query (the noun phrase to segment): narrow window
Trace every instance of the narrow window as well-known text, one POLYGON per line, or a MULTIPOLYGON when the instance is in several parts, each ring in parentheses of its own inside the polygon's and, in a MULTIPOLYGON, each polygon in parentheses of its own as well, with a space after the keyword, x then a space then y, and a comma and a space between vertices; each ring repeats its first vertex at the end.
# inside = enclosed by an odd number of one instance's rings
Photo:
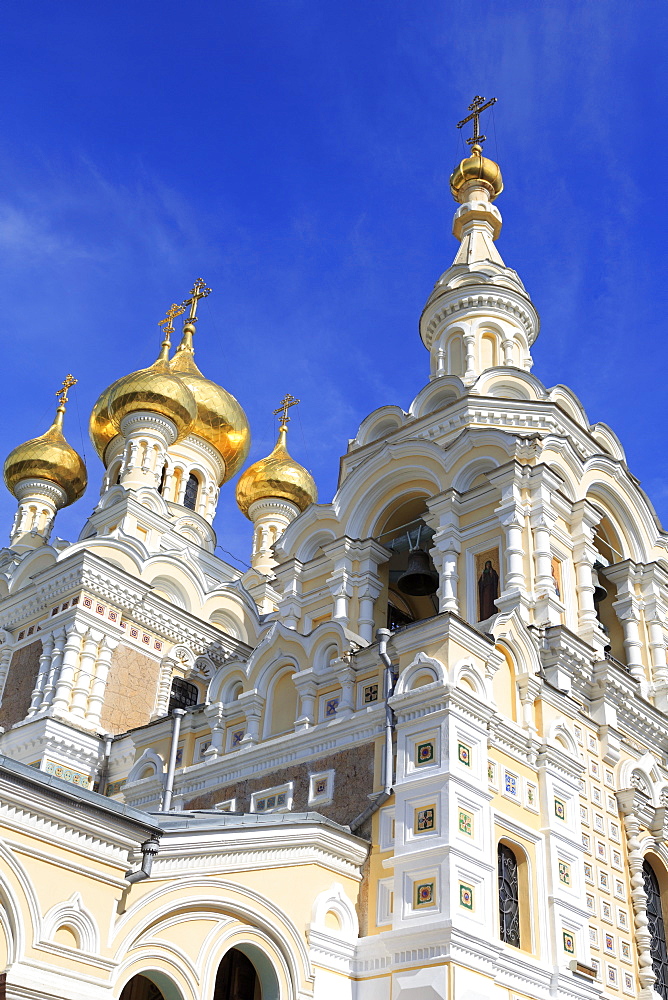
POLYGON ((164 495, 167 479, 167 464, 165 463, 162 469, 160 484, 158 488, 159 495, 164 495))
POLYGON ((656 977, 655 990, 664 1000, 668 1000, 668 956, 659 883, 656 875, 648 861, 643 861, 643 868, 644 887, 647 899, 646 908, 648 923, 648 929, 651 936, 651 953, 653 968, 656 977))
POLYGON ((188 478, 185 490, 183 504, 186 507, 194 511, 196 510, 197 498, 199 486, 199 482, 196 476, 192 472, 188 478))
POLYGON ((168 715, 175 709, 186 709, 199 703, 199 690, 197 686, 182 679, 183 678, 175 677, 172 682, 168 711, 168 715))
POLYGON ((518 878, 518 864, 515 854, 507 845, 500 843, 498 847, 499 916, 500 920, 500 937, 503 942, 520 948, 519 883, 518 878))

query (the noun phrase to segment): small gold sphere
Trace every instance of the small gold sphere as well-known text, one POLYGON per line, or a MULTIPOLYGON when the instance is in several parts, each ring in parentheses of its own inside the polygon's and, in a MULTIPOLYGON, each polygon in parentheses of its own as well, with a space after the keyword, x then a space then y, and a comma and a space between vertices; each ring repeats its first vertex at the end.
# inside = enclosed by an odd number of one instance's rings
POLYGON ((64 491, 67 497, 67 506, 83 496, 87 483, 87 474, 85 465, 81 457, 66 441, 61 430, 62 414, 59 410, 56 420, 45 434, 29 440, 15 448, 6 459, 4 466, 4 479, 8 489, 15 495, 15 487, 22 481, 28 479, 39 479, 54 483, 64 491))
POLYGON ((503 182, 500 167, 496 162, 483 156, 482 149, 479 145, 474 145, 468 158, 462 160, 453 172, 450 178, 450 189, 455 200, 459 200, 459 194, 464 185, 471 181, 483 182, 490 192, 490 200, 494 200, 503 190, 503 182))
POLYGON ((118 380, 109 390, 108 409, 110 419, 117 432, 124 416, 141 410, 158 413, 170 419, 175 424, 179 438, 189 432, 197 414, 197 406, 192 395, 180 379, 173 376, 159 362, 155 365, 130 374, 118 380))
POLYGON ((310 473, 290 456, 286 446, 286 431, 282 426, 277 444, 271 454, 250 466, 241 476, 237 485, 236 494, 237 503, 242 512, 247 516, 250 507, 257 499, 280 498, 290 501, 303 511, 312 503, 317 502, 317 487, 310 473))

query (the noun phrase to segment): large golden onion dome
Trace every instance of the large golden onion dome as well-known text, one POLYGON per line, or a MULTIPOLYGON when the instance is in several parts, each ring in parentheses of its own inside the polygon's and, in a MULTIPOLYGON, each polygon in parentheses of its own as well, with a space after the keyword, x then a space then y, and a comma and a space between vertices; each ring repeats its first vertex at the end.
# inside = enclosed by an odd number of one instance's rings
POLYGON ((272 498, 280 498, 290 501, 303 511, 312 503, 317 502, 317 488, 311 474, 291 457, 286 447, 287 425, 282 422, 276 445, 270 455, 253 464, 242 474, 237 485, 236 494, 237 503, 242 512, 247 516, 251 505, 258 500, 272 498))
POLYGON ((503 191, 503 182, 500 167, 496 162, 483 156, 481 146, 475 143, 472 147, 470 156, 462 160, 453 172, 450 178, 450 189, 455 200, 459 200, 459 194, 466 182, 475 181, 483 182, 490 192, 490 200, 492 201, 503 191))
MULTIPOLYGON (((29 479, 39 479, 54 483, 65 492, 68 505, 79 499, 84 493, 87 483, 87 471, 82 458, 68 443, 63 434, 63 418, 67 396, 64 391, 53 423, 43 435, 29 440, 15 448, 6 459, 4 466, 4 478, 7 488, 16 496, 15 488, 21 481, 29 479)), ((73 384, 77 380, 72 380, 67 387, 73 384)))
POLYGON ((225 465, 225 473, 220 485, 233 477, 246 460, 250 447, 250 429, 245 412, 234 396, 202 374, 195 362, 192 338, 195 329, 191 322, 186 322, 183 333, 183 339, 170 363, 170 370, 189 390, 196 402, 196 415, 189 432, 199 437, 210 444, 223 458, 225 465))

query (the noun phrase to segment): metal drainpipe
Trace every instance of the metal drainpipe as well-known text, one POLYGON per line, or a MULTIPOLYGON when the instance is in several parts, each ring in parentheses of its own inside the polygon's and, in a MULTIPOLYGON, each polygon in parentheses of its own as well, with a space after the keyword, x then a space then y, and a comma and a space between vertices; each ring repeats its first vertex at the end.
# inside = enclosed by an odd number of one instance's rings
POLYGON ((107 779, 109 771, 109 765, 111 750, 114 738, 112 734, 107 733, 102 736, 104 742, 103 759, 100 767, 97 788, 100 794, 105 795, 107 779))
POLYGON ((172 711, 173 721, 173 726, 171 742, 170 753, 161 809, 162 813, 170 811, 173 790, 177 751, 182 718, 188 713, 183 709, 175 709, 172 711))
POLYGON ((350 828, 353 833, 362 826, 371 815, 387 802, 393 792, 393 744, 394 714, 388 702, 394 691, 395 675, 392 662, 387 651, 387 645, 392 633, 387 629, 379 629, 376 633, 376 638, 379 643, 379 656, 384 665, 385 730, 385 736, 383 760, 383 789, 375 798, 367 808, 350 823, 350 828))
POLYGON ((149 878, 151 874, 154 859, 158 852, 159 848, 159 840, 156 834, 152 834, 150 838, 141 845, 143 859, 141 869, 134 871, 130 870, 125 873, 125 880, 132 884, 149 878))
POLYGON ((392 633, 387 629, 377 629, 376 637, 379 642, 379 656, 384 665, 385 731, 384 763, 383 770, 383 791, 387 796, 391 795, 393 784, 393 740, 394 714, 389 704, 389 700, 394 692, 395 677, 391 660, 387 652, 387 645, 392 633))

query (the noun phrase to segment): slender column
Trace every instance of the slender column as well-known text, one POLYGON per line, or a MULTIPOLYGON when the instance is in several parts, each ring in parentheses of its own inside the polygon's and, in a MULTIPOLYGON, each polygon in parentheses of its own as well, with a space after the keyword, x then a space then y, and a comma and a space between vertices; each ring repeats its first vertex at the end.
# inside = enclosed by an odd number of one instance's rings
POLYGON ((333 571, 327 580, 334 603, 334 609, 333 618, 338 621, 346 628, 349 624, 349 602, 352 595, 351 580, 351 561, 350 557, 351 541, 346 538, 341 538, 323 547, 325 552, 333 563, 333 571))
POLYGON ((475 336, 471 331, 463 335, 463 339, 465 352, 465 379, 475 377, 475 336))
POLYGON ((339 718, 346 718, 353 714, 355 708, 354 701, 355 673, 350 667, 345 660, 337 660, 333 665, 336 670, 338 678, 341 684, 342 692, 339 706, 337 712, 339 718))
POLYGON ((513 366, 513 341, 507 338, 502 341, 502 348, 504 356, 503 362, 504 366, 513 366))
POLYGON ((259 741, 260 735, 260 724, 264 699, 252 691, 247 694, 242 694, 237 701, 237 705, 243 708, 246 718, 246 732, 241 742, 241 746, 250 746, 254 745, 259 741))
POLYGON ((91 629, 87 633, 84 639, 79 660, 79 668, 72 691, 70 709, 73 716, 84 718, 92 681, 95 671, 95 667, 98 654, 98 648, 101 634, 91 629))
POLYGON ((80 655, 82 640, 85 629, 79 623, 74 623, 69 627, 63 653, 63 657, 52 703, 53 713, 62 713, 67 712, 80 655))
POLYGON ((0 651, 0 702, 4 694, 4 691, 9 671, 12 655, 12 648, 7 644, 5 644, 0 651))
POLYGON ((204 757, 208 759, 220 756, 224 753, 224 740, 226 716, 226 708, 222 702, 218 702, 210 705, 205 708, 204 712, 209 722, 211 729, 211 741, 209 746, 204 753, 204 757))
POLYGON ((52 651, 50 664, 43 691, 40 705, 36 711, 43 712, 50 706, 53 696, 56 682, 59 675, 63 657, 66 631, 62 626, 54 632, 54 647, 52 651))
POLYGON ((167 656, 161 662, 158 683, 158 689, 156 701, 156 709, 153 718, 160 718, 167 715, 168 711, 171 688, 171 683, 176 661, 171 657, 167 656))
POLYGON ((652 964, 651 947, 651 940, 646 909, 647 901, 644 888, 642 844, 640 834, 641 825, 634 808, 639 793, 634 789, 627 789, 616 793, 623 817, 627 842, 627 860, 631 884, 631 899, 634 913, 635 937, 638 959, 638 980, 641 988, 638 994, 639 1000, 655 1000, 654 986, 656 979, 652 964))
POLYGON ((39 670, 35 685, 32 693, 30 706, 27 715, 28 719, 35 714, 42 702, 43 692, 46 683, 51 662, 52 653, 54 645, 54 635, 50 633, 42 636, 42 653, 39 659, 39 670))
POLYGON ((315 711, 317 692, 317 685, 313 677, 313 670, 309 670, 294 674, 293 679, 300 698, 300 707, 295 726, 296 731, 310 728, 315 722, 315 711))
POLYGON ((594 564, 597 560, 598 554, 593 544, 594 530, 603 515, 586 500, 576 503, 573 508, 573 539, 575 543, 573 553, 576 577, 576 586, 578 601, 578 618, 579 630, 585 641, 592 643, 598 639, 597 645, 607 645, 607 637, 604 636, 597 618, 593 597, 595 589, 592 572, 594 564))
POLYGON ((459 613, 458 590, 458 558, 461 551, 458 502, 459 496, 453 488, 428 501, 429 515, 426 519, 428 524, 435 530, 430 555, 435 567, 439 574, 439 588, 438 593, 439 611, 459 613))
POLYGON ((380 581, 375 581, 367 578, 358 588, 359 613, 357 633, 370 644, 373 640, 374 631, 375 625, 374 610, 376 601, 380 595, 382 588, 380 581))
POLYGON ((86 714, 86 721, 95 726, 99 726, 101 718, 102 707, 113 653, 118 644, 118 640, 104 635, 101 641, 90 692, 86 714))

